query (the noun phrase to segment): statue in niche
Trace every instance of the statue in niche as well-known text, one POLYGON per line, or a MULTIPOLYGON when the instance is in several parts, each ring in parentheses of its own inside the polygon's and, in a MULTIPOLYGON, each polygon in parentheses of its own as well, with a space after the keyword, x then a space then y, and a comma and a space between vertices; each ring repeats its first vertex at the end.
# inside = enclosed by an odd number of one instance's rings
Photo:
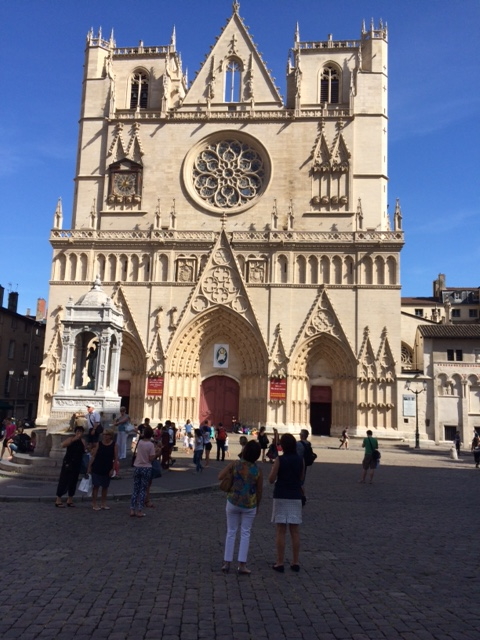
POLYGON ((97 369, 98 347, 98 342, 94 342, 92 346, 88 348, 88 353, 86 358, 87 370, 87 375, 89 380, 85 388, 91 390, 95 389, 96 373, 97 369))

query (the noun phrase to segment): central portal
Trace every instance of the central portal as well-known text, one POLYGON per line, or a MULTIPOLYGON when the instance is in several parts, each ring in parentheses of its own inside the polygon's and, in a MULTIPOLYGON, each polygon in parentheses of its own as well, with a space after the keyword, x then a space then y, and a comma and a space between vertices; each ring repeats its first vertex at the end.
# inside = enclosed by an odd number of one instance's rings
POLYGON ((312 434, 317 435, 330 436, 331 420, 332 388, 328 386, 312 386, 310 396, 310 422, 312 434))
POLYGON ((229 430, 231 426, 233 417, 238 417, 239 401, 239 384, 233 379, 227 376, 213 376, 204 380, 201 385, 200 394, 200 399, 199 420, 201 425, 207 418, 211 424, 216 425, 220 422, 229 430))

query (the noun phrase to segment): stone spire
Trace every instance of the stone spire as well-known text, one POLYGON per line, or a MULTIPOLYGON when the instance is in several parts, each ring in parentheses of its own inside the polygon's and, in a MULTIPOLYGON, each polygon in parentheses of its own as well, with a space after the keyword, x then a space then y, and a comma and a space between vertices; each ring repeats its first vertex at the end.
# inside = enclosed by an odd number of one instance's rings
POLYGON ((394 216, 394 231, 398 231, 402 230, 402 216, 399 197, 398 199, 397 197, 396 202, 394 216))
POLYGON ((53 228, 56 229, 62 229, 63 223, 63 217, 62 200, 60 197, 57 202, 56 211, 55 209, 54 217, 54 221, 53 228))

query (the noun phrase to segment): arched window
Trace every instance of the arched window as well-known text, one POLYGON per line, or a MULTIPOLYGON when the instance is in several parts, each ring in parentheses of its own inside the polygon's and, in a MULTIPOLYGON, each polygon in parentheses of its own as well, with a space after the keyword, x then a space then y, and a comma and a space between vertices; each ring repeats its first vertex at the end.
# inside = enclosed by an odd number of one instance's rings
POLYGON ((62 254, 58 256, 56 263, 56 279, 61 281, 65 280, 66 272, 66 258, 65 254, 62 254))
POLYGON ((126 255, 122 254, 119 259, 120 271, 119 276, 119 280, 122 281, 127 281, 128 267, 128 259, 126 255))
POLYGON ((302 256, 297 256, 296 261, 296 282, 299 284, 306 284, 306 259, 302 256))
POLYGON ((387 261, 388 284, 393 285, 397 284, 396 283, 396 262, 394 257, 391 256, 387 258, 387 261))
POLYGON ((330 261, 328 257, 326 256, 322 256, 320 263, 320 267, 321 283, 324 284, 329 284, 330 282, 330 261))
POLYGON ((166 282, 168 278, 168 258, 165 254, 161 254, 158 259, 158 272, 159 270, 158 277, 159 275, 158 280, 162 282, 166 282))
POLYGON ((339 103, 339 98, 340 76, 338 69, 332 65, 328 65, 323 68, 321 79, 320 102, 325 103, 333 103, 331 104, 339 103))
POLYGON ((97 256, 96 263, 96 272, 99 276, 101 281, 105 281, 105 276, 106 260, 104 255, 100 254, 97 256))
POLYGON ((342 259, 338 256, 334 256, 333 261, 332 259, 333 269, 333 280, 334 284, 342 284, 342 259))
POLYGON ((288 279, 288 261, 285 255, 280 255, 277 259, 277 266, 276 283, 287 283, 288 279))
POLYGON ((384 260, 381 256, 377 256, 375 259, 375 266, 376 284, 384 284, 385 282, 384 260))
POLYGON ((149 88, 148 77, 146 73, 142 71, 137 71, 133 74, 131 82, 130 105, 130 109, 134 109, 139 108, 146 109, 148 105, 148 96, 149 88))
POLYGON ((130 271, 129 280, 133 282, 138 282, 139 266, 139 259, 137 255, 132 255, 130 261, 130 271))
POLYGON ((229 102, 233 103, 241 101, 241 67, 238 61, 234 59, 230 59, 227 64, 225 71, 225 102, 229 102))
POLYGON ((70 254, 69 259, 69 272, 68 279, 73 281, 76 280, 77 262, 77 256, 74 254, 70 254))
POLYGON ((316 257, 314 256, 310 256, 308 260, 309 272, 309 280, 311 284, 317 284, 318 282, 318 261, 316 257))
POLYGON ((116 281, 116 271, 117 259, 115 255, 111 254, 108 257, 108 272, 106 278, 108 280, 114 282, 116 281))
POLYGON ((354 284, 354 262, 352 256, 348 256, 345 258, 344 269, 344 283, 349 284, 354 284))
POLYGON ((86 281, 87 279, 88 259, 86 254, 82 253, 80 256, 80 268, 79 279, 83 281, 86 281))
POLYGON ((363 273, 362 284, 366 284, 370 285, 373 284, 373 267, 372 260, 369 256, 365 256, 362 261, 362 271, 363 273))

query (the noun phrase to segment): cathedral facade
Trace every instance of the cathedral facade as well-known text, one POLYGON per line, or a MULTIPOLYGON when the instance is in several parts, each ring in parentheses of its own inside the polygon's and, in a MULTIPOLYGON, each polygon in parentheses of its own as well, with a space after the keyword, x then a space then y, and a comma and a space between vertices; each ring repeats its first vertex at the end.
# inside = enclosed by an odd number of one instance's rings
POLYGON ((386 436, 403 435, 398 408, 404 385, 401 376, 400 253, 404 241, 399 206, 390 222, 387 212, 387 29, 383 24, 361 28, 358 40, 301 41, 298 27, 288 57, 285 100, 281 95, 234 2, 232 13, 192 82, 186 81, 174 33, 169 44, 162 46, 117 47, 115 41, 89 32, 86 48, 72 229, 63 229, 63 213, 59 202, 51 235, 53 254, 45 357, 37 424, 48 424, 54 411, 59 420, 71 414, 77 391, 79 410, 86 397, 103 410, 125 403, 133 420, 222 421, 228 428, 234 419, 255 427, 261 424, 296 433, 303 427, 317 434, 336 435, 347 426, 352 434, 371 428, 386 436), (82 316, 88 289, 95 280, 93 298, 112 317, 113 309, 124 317, 99 332, 92 309, 82 316), (66 387, 73 391, 63 408, 54 401, 66 387))

